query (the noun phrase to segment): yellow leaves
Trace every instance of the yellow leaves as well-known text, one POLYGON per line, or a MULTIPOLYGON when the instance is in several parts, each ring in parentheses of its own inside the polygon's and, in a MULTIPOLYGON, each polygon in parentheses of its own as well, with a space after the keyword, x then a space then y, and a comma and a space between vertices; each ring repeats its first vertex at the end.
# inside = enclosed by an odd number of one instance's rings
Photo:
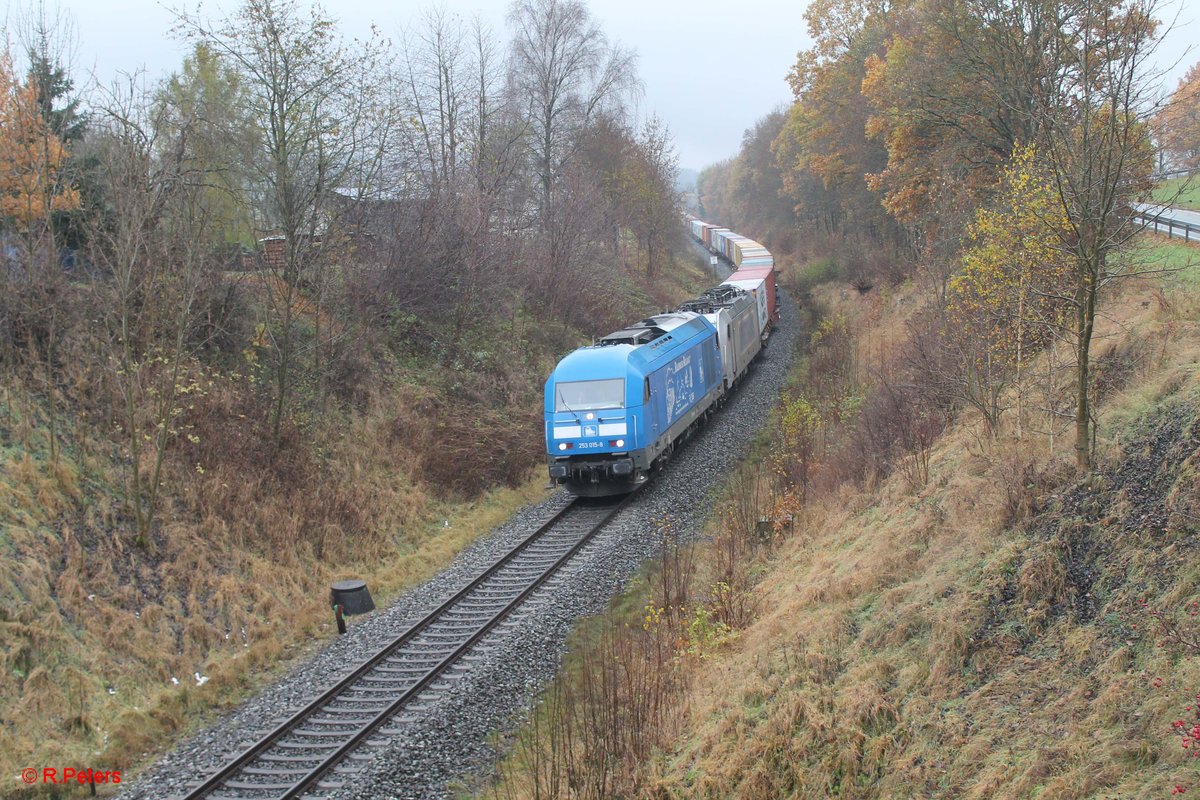
POLYGON ((643 621, 643 629, 648 631, 653 627, 655 627, 662 623, 664 613, 666 609, 662 607, 659 607, 652 603, 649 603, 644 606, 645 613, 643 621))
POLYGON ((1164 148, 1190 166, 1200 165, 1200 113, 1196 113, 1200 105, 1200 62, 1192 66, 1180 81, 1170 100, 1154 120, 1155 133, 1164 148))
POLYGON ((889 128, 890 124, 888 118, 882 115, 875 114, 868 116, 865 127, 865 134, 870 139, 876 139, 885 136, 889 128))
MULTIPOLYGON (((917 217, 920 211, 928 205, 929 192, 927 186, 920 182, 901 183, 897 188, 887 193, 882 202, 885 209, 899 220, 905 222, 911 222, 917 217)), ((883 190, 888 179, 894 175, 892 171, 886 170, 882 173, 867 176, 868 186, 874 191, 883 190)))
POLYGON ((967 234, 971 245, 962 253, 963 270, 949 281, 949 310, 953 326, 986 342, 985 355, 1004 363, 1012 359, 1021 347, 1028 349, 1048 336, 1047 328, 1059 323, 1066 312, 1065 302, 1055 299, 1068 293, 1071 270, 1057 247, 1067 222, 1057 196, 1041 171, 1033 147, 1017 147, 1009 164, 1000 172, 995 205, 979 209, 967 234))
POLYGON ((800 441, 810 436, 821 428, 823 423, 820 411, 803 396, 785 398, 781 423, 781 429, 784 445, 789 449, 795 449, 800 441))
POLYGON ((845 315, 839 312, 824 316, 818 324, 811 336, 811 344, 815 347, 824 340, 832 336, 843 336, 849 333, 849 324, 845 315))
POLYGON ((796 63, 786 76, 794 96, 798 99, 811 87, 814 75, 818 69, 817 57, 810 51, 801 51, 798 55, 796 63))

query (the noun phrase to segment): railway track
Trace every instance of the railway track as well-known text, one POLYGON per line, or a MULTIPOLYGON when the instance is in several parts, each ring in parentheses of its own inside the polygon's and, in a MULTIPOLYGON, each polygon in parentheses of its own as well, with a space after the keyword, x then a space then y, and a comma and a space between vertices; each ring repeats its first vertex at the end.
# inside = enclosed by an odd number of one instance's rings
POLYGON ((185 800, 281 800, 322 797, 346 784, 337 773, 357 757, 355 751, 373 737, 403 734, 404 710, 413 708, 419 697, 422 707, 453 686, 453 677, 448 675, 480 640, 501 623, 561 567, 633 497, 632 493, 620 501, 603 504, 573 501, 447 601, 181 797, 185 800))

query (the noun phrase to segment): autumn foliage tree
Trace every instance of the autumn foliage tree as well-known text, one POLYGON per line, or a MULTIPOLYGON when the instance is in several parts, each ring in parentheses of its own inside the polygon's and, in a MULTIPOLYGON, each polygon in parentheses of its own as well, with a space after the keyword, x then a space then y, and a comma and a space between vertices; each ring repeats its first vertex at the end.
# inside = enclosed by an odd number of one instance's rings
POLYGON ((884 205, 899 218, 934 224, 949 204, 961 204, 960 186, 967 185, 976 206, 994 186, 996 174, 1019 143, 1035 141, 1038 125, 1037 104, 1055 78, 1059 65, 1067 57, 1057 28, 1064 5, 1053 0, 928 0, 894 12, 891 35, 882 54, 868 56, 862 90, 873 109, 867 133, 887 145, 887 167, 871 177, 871 185, 882 194, 884 205))
MULTIPOLYGON (((883 53, 868 55, 862 91, 874 107, 868 133, 887 143, 887 167, 870 177, 871 186, 882 193, 884 205, 897 219, 915 224, 928 247, 943 242, 942 253, 957 251, 961 225, 950 224, 962 210, 987 203, 993 176, 1021 142, 1036 146, 1064 225, 1045 234, 1073 265, 1072 288, 1059 298, 1071 307, 1074 320, 1070 328, 1076 372, 1076 461, 1082 469, 1091 465, 1090 351, 1099 291, 1125 270, 1116 257, 1136 230, 1127 211, 1145 190, 1151 165, 1147 122, 1155 107, 1147 88, 1147 66, 1157 40, 1154 0, 932 0, 889 9, 889 35, 883 53)), ((985 362, 996 354, 991 346, 982 346, 978 357, 985 362)))
POLYGON ((63 167, 68 155, 66 146, 43 115, 37 86, 32 82, 17 81, 10 56, 7 52, 0 56, 0 214, 9 230, 21 236, 26 244, 25 252, 30 278, 35 271, 35 260, 40 245, 53 250, 52 232, 47 221, 52 213, 78 208, 79 193, 61 180, 63 167))
POLYGON ((773 145, 785 190, 792 196, 800 213, 819 216, 830 230, 865 232, 878 241, 896 240, 898 229, 865 182, 865 176, 884 169, 887 155, 883 145, 868 138, 866 125, 872 109, 861 91, 867 60, 884 46, 894 9, 892 4, 870 0, 825 0, 810 5, 804 14, 814 46, 801 52, 787 78, 796 99, 773 145))
POLYGON ((968 231, 961 271, 950 280, 946 344, 956 351, 960 396, 983 414, 989 434, 996 433, 1002 412, 1001 393, 1011 379, 1016 387, 1018 437, 1022 431, 1025 376, 1030 358, 1054 338, 1067 322, 1068 308, 1063 295, 1069 292, 1071 272, 1057 245, 1067 223, 1052 184, 1036 160, 1036 149, 1021 145, 1001 174, 993 204, 979 209, 968 231))
POLYGON ((10 358, 18 353, 38 366, 45 402, 49 412, 49 432, 51 459, 57 461, 58 445, 56 355, 60 332, 58 284, 63 281, 52 215, 79 207, 79 194, 65 179, 63 166, 69 154, 65 144, 46 117, 36 81, 18 81, 9 52, 0 53, 0 223, 19 245, 16 261, 0 271, 6 281, 16 285, 4 287, 7 301, 0 305, 9 332, 10 358))
POLYGON ((1200 167, 1200 62, 1192 66, 1181 80, 1169 103, 1157 116, 1156 125, 1160 146, 1173 162, 1186 167, 1200 167))

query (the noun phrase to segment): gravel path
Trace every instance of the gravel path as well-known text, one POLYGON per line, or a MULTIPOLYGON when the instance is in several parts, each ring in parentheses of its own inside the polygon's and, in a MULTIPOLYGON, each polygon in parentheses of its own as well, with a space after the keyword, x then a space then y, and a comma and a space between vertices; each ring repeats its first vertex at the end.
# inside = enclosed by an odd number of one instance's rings
MULTIPOLYGON (((763 423, 783 386, 798 333, 797 310, 784 296, 781 322, 767 349, 734 397, 643 491, 641 496, 520 612, 477 645, 481 656, 444 697, 421 710, 407 726, 410 734, 393 739, 358 762, 362 772, 342 779, 348 787, 327 795, 333 798, 400 798, 422 800, 451 797, 449 782, 489 771, 497 755, 489 740, 495 731, 512 729, 537 692, 556 673, 571 627, 580 617, 600 613, 658 547, 663 523, 669 519, 675 536, 698 536, 713 507, 713 496, 763 423)), ((156 800, 182 793, 189 781, 208 773, 277 724, 312 695, 376 651, 447 598, 569 499, 559 490, 540 503, 519 510, 513 518, 465 550, 446 571, 370 617, 352 621, 350 635, 334 639, 316 655, 207 730, 189 738, 142 775, 121 796, 130 800, 156 800)))

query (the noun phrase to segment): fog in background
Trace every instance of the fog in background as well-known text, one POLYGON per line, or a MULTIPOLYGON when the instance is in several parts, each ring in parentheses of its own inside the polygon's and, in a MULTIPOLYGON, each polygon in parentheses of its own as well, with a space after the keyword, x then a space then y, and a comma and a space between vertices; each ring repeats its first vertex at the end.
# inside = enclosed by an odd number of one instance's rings
MULTIPOLYGON (((668 123, 678 149, 680 167, 696 169, 736 154, 744 131, 773 108, 790 103, 791 95, 785 77, 799 50, 810 46, 803 15, 806 3, 793 0, 690 0, 686 2, 655 0, 593 0, 587 4, 610 38, 636 50, 645 91, 639 103, 639 115, 657 114, 668 123)), ((46 3, 48 17, 58 8, 74 23, 76 44, 72 68, 78 86, 92 74, 102 83, 110 83, 118 74, 144 69, 149 78, 164 77, 179 68, 190 46, 171 34, 179 4, 137 0, 64 0, 46 3)), ((1165 15, 1178 15, 1160 51, 1158 61, 1171 90, 1200 53, 1192 44, 1200 41, 1200 5, 1176 0, 1165 7, 1165 15)), ((324 6, 348 37, 367 38, 374 23, 384 35, 394 38, 405 27, 414 25, 431 3, 410 1, 382 8, 342 7, 332 3, 324 6)), ((444 0, 438 5, 467 19, 478 15, 505 40, 507 3, 483 0, 444 0)), ((214 19, 236 10, 237 2, 204 2, 200 13, 214 19)), ((29 4, 7 3, 4 17, 9 27, 29 4)))

